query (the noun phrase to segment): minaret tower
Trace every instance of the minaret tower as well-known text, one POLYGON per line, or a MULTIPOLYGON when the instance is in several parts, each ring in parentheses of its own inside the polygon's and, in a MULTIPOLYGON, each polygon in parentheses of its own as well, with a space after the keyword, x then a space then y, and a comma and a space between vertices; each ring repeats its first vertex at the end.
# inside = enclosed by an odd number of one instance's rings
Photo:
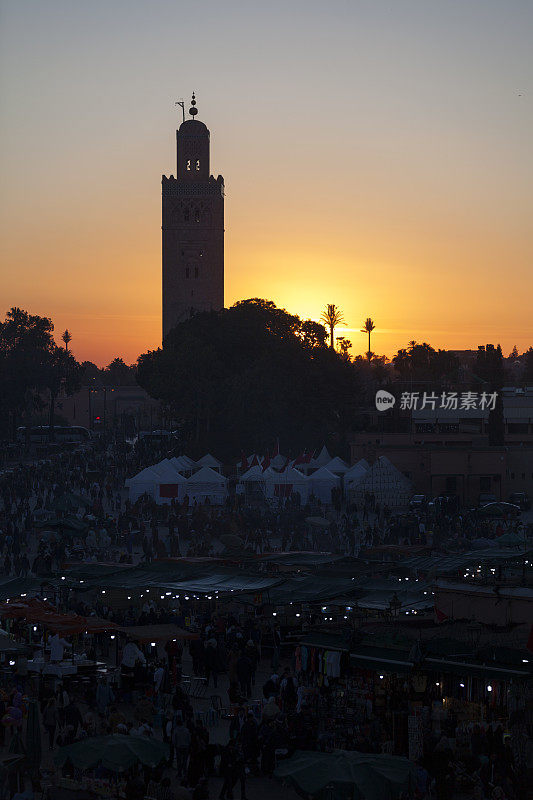
POLYGON ((187 319, 194 313, 221 309, 224 305, 224 180, 220 175, 215 179, 210 173, 210 132, 204 123, 196 119, 198 112, 194 93, 189 111, 190 119, 185 120, 176 132, 177 144, 177 178, 162 176, 162 283, 163 339, 176 324, 187 319))

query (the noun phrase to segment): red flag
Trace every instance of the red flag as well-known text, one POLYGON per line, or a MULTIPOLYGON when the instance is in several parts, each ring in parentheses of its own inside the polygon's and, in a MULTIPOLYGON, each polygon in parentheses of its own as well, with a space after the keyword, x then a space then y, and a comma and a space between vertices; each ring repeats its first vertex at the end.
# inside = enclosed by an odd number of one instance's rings
POLYGON ((245 455, 244 451, 241 451, 241 468, 244 473, 248 468, 248 463, 247 458, 245 455))
POLYGON ((279 438, 277 438, 276 441, 276 445, 273 453, 273 457, 274 457, 280 454, 279 438))

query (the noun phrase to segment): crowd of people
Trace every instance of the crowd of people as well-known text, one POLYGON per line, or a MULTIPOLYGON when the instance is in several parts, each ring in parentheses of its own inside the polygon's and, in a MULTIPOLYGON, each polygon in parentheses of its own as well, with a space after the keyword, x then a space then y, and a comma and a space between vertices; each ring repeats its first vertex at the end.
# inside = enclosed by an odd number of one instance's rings
MULTIPOLYGON (((277 763, 294 752, 332 746, 323 723, 335 689, 335 680, 306 676, 291 650, 283 649, 281 628, 267 620, 203 606, 194 613, 193 636, 143 644, 124 633, 94 633, 78 638, 51 634, 43 623, 29 626, 24 618, 2 622, 14 638, 28 646, 34 661, 58 665, 67 653, 72 662, 105 665, 81 683, 59 676, 34 680, 21 657, 13 670, 4 670, 0 710, 0 747, 7 748, 23 727, 28 704, 35 698, 39 703, 45 770, 53 771, 51 756, 60 748, 94 736, 121 734, 161 740, 169 749, 157 768, 133 769, 122 787, 126 800, 188 798, 207 800, 215 790, 225 800, 239 789, 242 800, 247 797, 251 780, 271 778, 277 763)), ((103 443, 60 452, 40 461, 23 461, 0 476, 0 557, 6 586, 16 579, 35 580, 35 595, 41 595, 41 581, 51 579, 70 561, 133 565, 166 558, 207 557, 228 552, 231 537, 243 553, 258 554, 276 550, 324 550, 324 532, 308 524, 309 517, 325 511, 312 499, 303 509, 295 499, 281 507, 250 505, 231 493, 222 508, 186 501, 158 506, 146 495, 132 505, 123 491, 124 479, 154 458, 154 453, 103 443)), ((344 504, 328 513, 328 551, 354 556, 377 545, 450 545, 467 548, 472 539, 501 533, 474 515, 443 507, 435 514, 411 511, 399 516, 367 494, 360 506, 344 504)), ((448 797, 465 785, 472 796, 493 800, 519 800, 522 763, 499 730, 471 730, 468 741, 458 735, 429 740, 418 765, 418 785, 412 797, 448 797)), ((185 628, 188 609, 178 603, 170 607, 151 597, 116 608, 104 598, 58 591, 53 597, 62 610, 85 618, 93 616, 126 628, 170 624, 185 628)), ((383 752, 391 731, 371 704, 350 734, 349 747, 364 752, 383 752)), ((0 776, 0 800, 14 797, 12 775, 6 772, 0 776)), ((407 702, 400 692, 391 692, 388 704, 407 702)), ((62 771, 65 777, 77 775, 68 764, 62 771)), ((98 777, 110 777, 104 768, 97 769, 98 777)))

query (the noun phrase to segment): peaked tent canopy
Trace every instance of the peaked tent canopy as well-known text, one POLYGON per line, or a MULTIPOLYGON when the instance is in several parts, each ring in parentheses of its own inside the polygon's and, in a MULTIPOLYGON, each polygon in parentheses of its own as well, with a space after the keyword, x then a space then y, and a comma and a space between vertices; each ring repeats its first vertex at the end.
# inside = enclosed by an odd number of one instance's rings
POLYGON ((321 467, 308 477, 310 490, 322 503, 331 504, 332 500, 332 489, 340 487, 340 478, 332 473, 325 467, 321 467))
POLYGON ((331 460, 325 465, 329 471, 336 474, 343 475, 349 471, 349 467, 344 460, 337 456, 331 460))
POLYGON ((293 492, 297 492, 300 496, 301 501, 305 503, 308 498, 310 486, 309 485, 309 479, 298 470, 290 466, 287 469, 279 473, 268 467, 263 473, 265 482, 266 492, 266 496, 271 497, 288 498, 293 492))
POLYGON ((392 508, 407 506, 409 499, 412 494, 412 484, 385 456, 380 456, 368 470, 362 479, 354 487, 353 494, 356 501, 361 501, 367 492, 373 494, 377 502, 392 508))
POLYGON ((153 498, 155 494, 155 488, 159 479, 158 473, 151 467, 147 467, 140 472, 125 481, 125 485, 129 490, 129 500, 133 503, 144 494, 148 494, 153 498))
POLYGON ((226 478, 209 467, 204 466, 191 476, 187 482, 187 494, 192 501, 196 500, 203 503, 207 500, 212 503, 219 504, 223 503, 226 496, 226 489, 227 483, 226 478))
POLYGON ((178 456, 170 459, 170 463, 181 473, 187 476, 191 474, 196 465, 192 460, 185 456, 178 456))
POLYGON ((196 462, 198 466, 203 467, 205 466, 214 470, 220 470, 222 466, 222 462, 215 458, 212 454, 208 453, 196 462))
POLYGON ((169 502, 173 499, 181 501, 186 493, 187 479, 176 468, 172 461, 165 459, 153 467, 159 476, 155 489, 155 499, 158 504, 169 502))
POLYGON ((263 469, 260 465, 254 465, 247 470, 241 477, 236 487, 237 494, 260 494, 264 492, 265 480, 265 473, 272 471, 267 468, 263 469))
POLYGON ((241 482, 250 481, 264 480, 264 472, 261 466, 255 465, 247 470, 241 477, 240 480, 241 482))
POLYGON ((178 482, 185 482, 186 480, 173 463, 169 459, 165 459, 157 464, 152 466, 152 470, 155 471, 160 478, 166 480, 166 479, 170 480, 174 479, 178 482))
POLYGON ((333 460, 329 453, 325 445, 324 445, 321 450, 318 456, 313 459, 313 464, 318 467, 326 466, 328 464, 333 460))
POLYGON ((345 490, 350 491, 354 486, 360 482, 367 472, 369 468, 369 465, 365 458, 360 460, 350 467, 350 468, 344 475, 344 484, 345 490))
POLYGON ((175 499, 181 500, 184 496, 187 483, 186 479, 169 459, 164 459, 159 463, 146 468, 132 478, 126 480, 125 484, 129 489, 129 500, 134 503, 143 494, 147 493, 159 504, 175 499))

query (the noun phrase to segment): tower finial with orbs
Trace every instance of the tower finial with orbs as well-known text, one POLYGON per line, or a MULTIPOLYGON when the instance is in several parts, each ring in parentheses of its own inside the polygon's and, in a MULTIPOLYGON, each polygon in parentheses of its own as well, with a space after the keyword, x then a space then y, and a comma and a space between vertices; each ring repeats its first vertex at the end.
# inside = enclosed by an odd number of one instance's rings
POLYGON ((196 107, 196 103, 195 94, 193 91, 191 102, 191 108, 189 109, 189 113, 193 118, 198 114, 198 110, 196 107))

